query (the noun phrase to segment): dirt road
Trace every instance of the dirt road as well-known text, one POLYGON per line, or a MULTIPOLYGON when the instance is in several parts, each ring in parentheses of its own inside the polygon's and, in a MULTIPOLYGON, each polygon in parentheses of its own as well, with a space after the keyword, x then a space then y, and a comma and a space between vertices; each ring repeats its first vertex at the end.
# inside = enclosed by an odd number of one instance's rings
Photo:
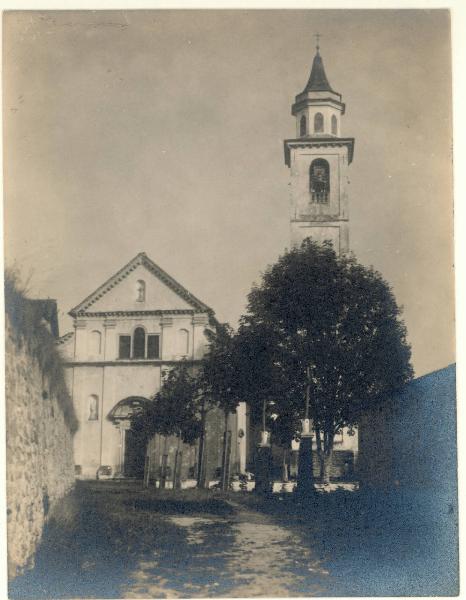
POLYGON ((275 497, 268 502, 256 501, 254 495, 222 494, 200 490, 143 490, 140 484, 105 482, 81 482, 72 494, 56 507, 36 557, 35 568, 12 582, 9 592, 10 598, 152 598, 338 596, 453 595, 457 586, 453 521, 449 514, 442 515, 437 503, 432 514, 411 507, 410 511, 416 518, 410 523, 406 510, 390 512, 384 500, 378 507, 364 505, 352 494, 315 498, 299 508, 292 497, 275 497))

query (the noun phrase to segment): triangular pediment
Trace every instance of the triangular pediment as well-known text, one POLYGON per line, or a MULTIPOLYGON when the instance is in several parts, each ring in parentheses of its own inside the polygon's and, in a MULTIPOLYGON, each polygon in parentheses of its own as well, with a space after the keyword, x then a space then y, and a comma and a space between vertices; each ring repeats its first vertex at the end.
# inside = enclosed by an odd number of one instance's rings
POLYGON ((211 309, 199 300, 185 288, 164 271, 143 253, 140 253, 84 300, 70 311, 70 315, 75 316, 93 313, 146 312, 161 311, 166 312, 189 311, 214 313, 211 309), (141 292, 141 282, 143 282, 143 292, 141 292))

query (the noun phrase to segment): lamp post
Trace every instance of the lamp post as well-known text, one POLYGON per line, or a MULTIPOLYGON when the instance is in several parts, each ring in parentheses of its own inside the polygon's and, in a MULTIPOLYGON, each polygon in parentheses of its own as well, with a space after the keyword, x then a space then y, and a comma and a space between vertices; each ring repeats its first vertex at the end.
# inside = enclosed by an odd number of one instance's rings
POLYGON ((312 436, 311 423, 309 417, 310 391, 310 368, 308 367, 306 372, 307 378, 305 408, 304 419, 302 419, 302 425, 301 440, 299 448, 299 455, 297 485, 296 492, 303 497, 308 496, 315 492, 313 471, 312 442, 312 436))

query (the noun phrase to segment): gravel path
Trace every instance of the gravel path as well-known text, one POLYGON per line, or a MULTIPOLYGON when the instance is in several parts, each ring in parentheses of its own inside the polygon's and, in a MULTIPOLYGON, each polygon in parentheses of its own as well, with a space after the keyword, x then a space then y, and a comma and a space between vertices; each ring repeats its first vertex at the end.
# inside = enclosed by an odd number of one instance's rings
POLYGON ((35 568, 12 582, 9 592, 10 598, 167 598, 281 596, 319 595, 328 591, 329 575, 295 530, 275 522, 273 518, 248 507, 220 498, 214 494, 195 490, 180 493, 141 490, 140 485, 117 484, 109 482, 80 483, 75 492, 62 503, 44 534, 43 542, 36 556, 35 568))
POLYGON ((140 561, 130 575, 129 581, 122 589, 123 598, 160 598, 224 596, 235 597, 270 596, 300 596, 305 592, 308 596, 320 595, 326 591, 329 574, 301 541, 298 534, 274 523, 271 518, 240 506, 235 506, 238 512, 228 517, 171 516, 167 519, 184 533, 185 543, 171 555, 162 555, 155 549, 151 558, 140 561))

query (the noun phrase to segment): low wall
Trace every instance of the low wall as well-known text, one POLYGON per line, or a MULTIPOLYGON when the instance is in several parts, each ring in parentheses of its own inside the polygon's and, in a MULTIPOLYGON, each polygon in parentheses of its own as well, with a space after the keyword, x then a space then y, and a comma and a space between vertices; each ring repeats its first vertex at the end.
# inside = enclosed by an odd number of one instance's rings
POLYGON ((399 488, 417 490, 432 488, 436 494, 444 493, 456 498, 457 467, 456 446, 456 388, 455 365, 446 368, 423 376, 406 385, 403 390, 388 401, 366 413, 361 420, 359 428, 359 446, 358 469, 361 485, 367 487, 399 488))
POLYGON ((69 491, 74 483, 74 464, 72 450, 72 428, 62 409, 63 403, 50 389, 47 376, 11 324, 7 316, 6 320, 5 357, 7 472, 7 524, 8 546, 8 574, 11 579, 33 564, 34 553, 41 538, 44 523, 55 502, 69 491))

